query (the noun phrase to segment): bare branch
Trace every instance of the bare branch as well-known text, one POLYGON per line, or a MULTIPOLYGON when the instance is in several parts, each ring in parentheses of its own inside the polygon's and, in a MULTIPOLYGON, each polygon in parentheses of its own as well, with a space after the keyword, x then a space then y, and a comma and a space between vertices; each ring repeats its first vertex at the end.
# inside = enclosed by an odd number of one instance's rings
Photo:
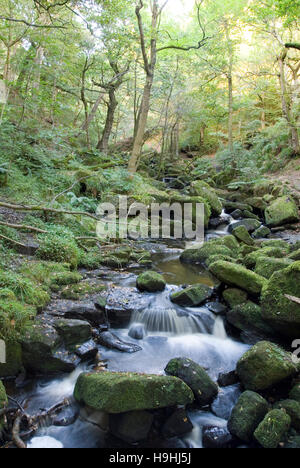
POLYGON ((25 24, 26 26, 35 28, 58 29, 66 29, 66 27, 65 26, 51 25, 42 25, 30 23, 25 20, 21 19, 10 18, 8 17, 0 16, 0 20, 2 20, 12 22, 25 24))

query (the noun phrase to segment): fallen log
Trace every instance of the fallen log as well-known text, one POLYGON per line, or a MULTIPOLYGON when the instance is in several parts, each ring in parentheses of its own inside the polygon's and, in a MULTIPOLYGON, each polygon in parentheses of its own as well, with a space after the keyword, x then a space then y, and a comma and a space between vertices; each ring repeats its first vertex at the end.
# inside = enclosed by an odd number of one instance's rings
POLYGON ((300 304, 300 298, 294 296, 286 295, 285 296, 286 298, 295 303, 300 304))

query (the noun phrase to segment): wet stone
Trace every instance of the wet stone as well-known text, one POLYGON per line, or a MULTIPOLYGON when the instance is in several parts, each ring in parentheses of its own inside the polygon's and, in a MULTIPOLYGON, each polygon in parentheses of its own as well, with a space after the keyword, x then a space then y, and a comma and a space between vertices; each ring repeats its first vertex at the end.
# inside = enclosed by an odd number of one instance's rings
POLYGON ((227 429, 228 428, 214 427, 207 427, 203 429, 203 448, 214 449, 229 448, 233 446, 234 441, 233 437, 227 429))
POLYGON ((125 341, 120 340, 118 336, 108 331, 106 332, 99 333, 98 340, 99 344, 107 348, 116 350, 127 353, 135 353, 142 350, 142 348, 136 344, 124 342, 125 341))
POLYGON ((207 308, 216 315, 225 315, 227 311, 228 310, 226 306, 220 303, 216 302, 210 302, 206 304, 207 308))

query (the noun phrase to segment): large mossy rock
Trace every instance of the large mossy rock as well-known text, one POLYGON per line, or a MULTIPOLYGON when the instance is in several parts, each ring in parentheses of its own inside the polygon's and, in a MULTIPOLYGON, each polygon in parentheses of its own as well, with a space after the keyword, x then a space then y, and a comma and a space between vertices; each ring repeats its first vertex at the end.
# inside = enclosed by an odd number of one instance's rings
POLYGON ((230 225, 229 228, 229 233, 232 233, 234 230, 235 229, 241 226, 244 226, 248 232, 248 233, 252 233, 256 231, 261 225, 262 223, 256 219, 248 218, 242 220, 230 225))
POLYGON ((258 297, 261 293, 262 289, 266 282, 265 278, 262 277, 253 272, 248 270, 244 267, 233 263, 223 261, 219 261, 210 265, 209 271, 221 281, 226 284, 230 286, 235 286, 244 290, 250 294, 258 297))
POLYGON ((248 301, 244 303, 237 305, 227 313, 227 318, 228 322, 238 329, 245 332, 250 331, 255 331, 264 336, 271 336, 275 334, 269 325, 263 320, 260 306, 251 301, 248 301))
POLYGON ((164 290, 166 286, 166 282, 162 275, 156 272, 152 271, 147 271, 138 276, 137 281, 137 287, 140 291, 145 292, 160 292, 164 290))
POLYGON ((228 428, 231 434, 237 437, 244 442, 250 442, 256 429, 261 422, 263 420, 269 409, 267 401, 257 393, 250 391, 245 391, 240 397, 231 414, 228 424, 228 428))
POLYGON ((66 353, 59 351, 59 349, 62 343, 62 339, 54 328, 49 324, 40 322, 32 326, 27 332, 23 338, 22 341, 23 362, 25 369, 34 374, 54 374, 67 372, 71 372, 75 369, 77 362, 70 360, 66 353))
POLYGON ((278 346, 270 342, 262 341, 255 345, 248 351, 246 352, 238 362, 236 371, 246 390, 260 391, 268 389, 290 377, 291 377, 297 373, 297 367, 292 358, 292 354, 285 351, 278 346))
POLYGON ((280 259, 267 257, 259 257, 256 263, 255 269, 255 273, 266 278, 266 279, 270 279, 273 274, 277 271, 281 271, 281 270, 285 269, 293 263, 293 261, 289 259, 284 258, 280 259))
POLYGON ((248 231, 243 225, 237 227, 233 230, 233 234, 237 239, 237 240, 247 245, 252 246, 254 245, 254 241, 251 237, 248 231))
POLYGON ((171 301, 176 304, 183 307, 196 307, 201 305, 205 303, 205 301, 211 298, 213 294, 213 289, 208 286, 199 284, 200 285, 195 285, 174 293, 170 297, 171 301))
POLYGON ((54 327, 62 338, 66 346, 73 346, 82 344, 90 340, 92 334, 92 330, 91 325, 87 322, 79 320, 74 320, 58 319, 53 322, 54 327))
POLYGON ((207 201, 210 206, 213 215, 220 215, 222 212, 223 207, 216 193, 206 182, 202 181, 196 181, 191 184, 190 193, 193 196, 199 196, 203 198, 207 201))
POLYGON ((279 402, 274 405, 274 409, 280 409, 285 411, 291 418, 291 423, 292 427, 298 431, 300 431, 300 402, 293 400, 284 400, 279 402))
POLYGON ((8 342, 6 345, 6 363, 0 363, 0 378, 15 377, 19 374, 23 367, 22 358, 22 352, 21 345, 16 342, 8 342))
POLYGON ((205 370, 199 365, 190 359, 186 358, 176 358, 171 360, 165 368, 165 372, 170 375, 177 377, 184 381, 193 391, 196 400, 201 406, 205 406, 211 404, 218 394, 218 387, 216 383, 214 383, 205 370))
POLYGON ((126 413, 130 411, 143 410, 149 410, 174 406, 179 405, 186 405, 192 403, 194 400, 193 392, 183 381, 175 377, 142 374, 128 373, 101 372, 99 373, 84 373, 80 375, 76 383, 74 392, 74 396, 77 401, 86 405, 93 409, 113 414, 126 413))
POLYGON ((197 249, 187 249, 181 254, 180 259, 182 263, 190 264, 205 263, 210 257, 218 255, 219 256, 224 256, 232 258, 236 257, 235 256, 232 250, 224 245, 220 245, 219 243, 212 241, 213 242, 208 242, 204 244, 201 248, 197 249))
POLYGON ((240 289, 234 288, 227 288, 223 293, 223 298, 230 308, 233 308, 238 305, 246 303, 248 300, 248 294, 244 291, 240 289))
POLYGON ((286 412, 281 410, 276 409, 271 411, 266 415, 264 419, 259 425, 255 431, 254 436, 261 446, 268 449, 273 449, 277 448, 280 443, 284 441, 285 437, 288 433, 291 423, 291 418, 286 412))
POLYGON ((300 298, 300 261, 294 263, 287 268, 273 274, 268 283, 264 286, 262 296, 261 307, 262 305, 262 314, 265 321, 275 330, 284 335, 290 338, 299 338, 300 334, 300 305, 297 301, 297 298, 300 298))
POLYGON ((299 222, 299 214, 298 209, 296 204, 292 198, 288 196, 284 196, 277 199, 265 210, 265 217, 267 225, 271 227, 275 227, 290 223, 299 222))
POLYGON ((204 224, 206 228, 208 227, 210 218, 211 216, 211 210, 210 205, 206 199, 198 196, 195 197, 177 194, 172 196, 171 197, 170 202, 171 204, 175 203, 179 203, 182 207, 185 212, 186 204, 190 204, 192 207, 192 222, 196 224, 197 218, 197 205, 202 204, 203 204, 204 208, 204 224))

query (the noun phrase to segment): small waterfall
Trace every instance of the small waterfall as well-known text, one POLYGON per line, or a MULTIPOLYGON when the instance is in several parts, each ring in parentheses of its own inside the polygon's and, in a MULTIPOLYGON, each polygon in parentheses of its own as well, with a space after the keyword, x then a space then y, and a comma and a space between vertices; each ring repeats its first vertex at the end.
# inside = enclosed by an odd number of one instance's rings
POLYGON ((224 324, 224 321, 222 317, 218 316, 215 322, 213 333, 213 335, 217 338, 224 340, 227 340, 227 335, 224 324))
POLYGON ((180 316, 175 308, 149 308, 141 312, 137 312, 133 315, 132 324, 137 323, 145 325, 146 332, 163 332, 172 333, 178 335, 198 333, 206 333, 207 330, 200 317, 188 314, 180 316))

